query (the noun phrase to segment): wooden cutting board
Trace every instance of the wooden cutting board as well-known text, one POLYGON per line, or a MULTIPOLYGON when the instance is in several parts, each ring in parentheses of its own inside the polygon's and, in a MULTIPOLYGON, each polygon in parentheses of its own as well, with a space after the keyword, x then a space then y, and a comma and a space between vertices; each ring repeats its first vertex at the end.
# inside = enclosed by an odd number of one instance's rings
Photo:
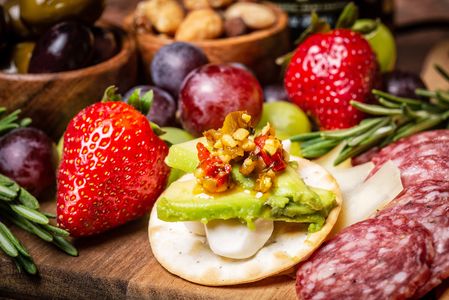
MULTIPOLYGON (((248 284, 232 287, 206 287, 187 282, 165 271, 154 258, 148 241, 147 228, 148 216, 109 232, 95 237, 76 240, 75 244, 79 251, 79 257, 71 257, 65 254, 52 245, 48 244, 29 234, 15 228, 14 232, 33 256, 40 272, 40 278, 35 278, 23 274, 19 274, 13 262, 1 252, 0 257, 0 297, 7 297, 23 299, 49 298, 90 299, 206 299, 255 299, 259 300, 268 299, 296 299, 294 286, 295 282, 291 277, 281 276, 265 280, 252 284, 248 284)), ((42 205, 44 210, 53 212, 55 208, 55 203, 47 202, 42 205)))

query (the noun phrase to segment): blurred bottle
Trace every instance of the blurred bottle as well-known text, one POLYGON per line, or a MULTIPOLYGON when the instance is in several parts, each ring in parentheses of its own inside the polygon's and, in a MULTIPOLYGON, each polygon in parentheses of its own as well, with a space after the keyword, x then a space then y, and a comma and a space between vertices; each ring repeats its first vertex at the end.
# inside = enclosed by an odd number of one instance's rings
MULTIPOLYGON (((272 0, 285 10, 289 16, 290 37, 292 41, 296 40, 304 29, 310 24, 310 15, 312 11, 317 12, 319 16, 334 26, 343 8, 351 1, 349 0, 272 0)), ((354 0, 355 4, 359 7, 360 17, 363 18, 380 18, 385 24, 391 28, 393 27, 394 7, 394 0, 354 0)))

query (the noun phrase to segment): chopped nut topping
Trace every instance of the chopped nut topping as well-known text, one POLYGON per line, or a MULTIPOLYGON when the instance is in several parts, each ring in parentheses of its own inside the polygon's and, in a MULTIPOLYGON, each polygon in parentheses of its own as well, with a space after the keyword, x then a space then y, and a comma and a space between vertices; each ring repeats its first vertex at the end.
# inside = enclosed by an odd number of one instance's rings
POLYGON ((265 141, 265 145, 263 146, 263 150, 269 153, 271 156, 275 154, 280 147, 280 141, 276 139, 272 138, 270 138, 265 141))
POLYGON ((242 165, 239 169, 240 173, 244 175, 244 176, 248 176, 253 172, 256 167, 257 163, 257 160, 250 156, 244 160, 242 165))
POLYGON ((231 173, 232 165, 240 164, 239 171, 243 176, 255 179, 255 186, 253 190, 264 193, 270 190, 274 183, 276 172, 281 172, 286 168, 287 164, 288 154, 284 151, 281 141, 275 137, 275 131, 268 123, 262 130, 260 134, 252 135, 254 131, 251 127, 251 116, 242 112, 233 112, 228 115, 225 120, 222 128, 217 130, 209 130, 204 133, 208 144, 208 149, 202 144, 197 145, 200 164, 195 173, 195 177, 197 178, 200 185, 208 192, 222 192, 232 187, 231 173))
POLYGON ((251 120, 251 116, 245 113, 242 114, 242 119, 247 123, 249 123, 251 120))
POLYGON ((262 130, 261 135, 266 135, 271 134, 269 135, 274 135, 274 133, 271 127, 270 123, 266 123, 268 124, 264 126, 262 130))
POLYGON ((218 140, 213 146, 214 148, 219 149, 223 148, 223 145, 221 140, 218 140))
POLYGON ((254 141, 253 141, 249 139, 245 141, 242 145, 242 149, 247 152, 251 152, 251 151, 255 150, 256 145, 255 145, 254 141))
POLYGON ((234 140, 232 136, 228 134, 224 134, 222 138, 221 138, 223 145, 229 147, 233 148, 237 146, 237 142, 234 140))
POLYGON ((233 138, 239 141, 242 141, 246 139, 249 135, 250 134, 249 131, 243 128, 240 128, 236 130, 233 135, 233 138))
POLYGON ((275 173, 271 170, 270 170, 265 173, 260 173, 259 177, 257 178, 256 185, 256 190, 264 193, 266 192, 272 187, 275 176, 275 173))

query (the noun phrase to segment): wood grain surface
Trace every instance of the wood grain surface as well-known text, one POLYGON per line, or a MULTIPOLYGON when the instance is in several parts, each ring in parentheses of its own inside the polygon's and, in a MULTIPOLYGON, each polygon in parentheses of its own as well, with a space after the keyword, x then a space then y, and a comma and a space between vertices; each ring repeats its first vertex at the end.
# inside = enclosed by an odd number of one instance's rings
MULTIPOLYGON (((279 276, 252 284, 248 284, 235 287, 206 287, 190 283, 170 274, 161 267, 152 255, 148 240, 147 230, 148 216, 96 237, 81 239, 74 242, 80 252, 80 256, 75 258, 66 255, 52 246, 30 235, 19 230, 13 230, 35 259, 40 272, 40 278, 35 278, 19 274, 11 260, 2 254, 0 258, 0 296, 21 299, 34 299, 38 297, 44 299, 150 299, 280 299, 296 299, 294 288, 294 279, 287 276, 279 276)), ((47 202, 42 206, 49 211, 54 211, 55 203, 47 202)))
MULTIPOLYGON (((232 287, 214 288, 201 286, 187 282, 166 272, 154 259, 148 242, 147 231, 148 216, 100 236, 74 241, 81 255, 75 258, 66 255, 52 246, 35 237, 14 228, 14 232, 33 256, 40 271, 40 277, 36 278, 19 274, 10 259, 0 252, 0 298, 31 299, 41 298, 46 299, 175 299, 278 299, 286 300, 295 299, 294 280, 287 276, 279 276, 256 283, 232 287)), ((397 20, 406 22, 429 15, 447 16, 449 9, 449 0, 398 0, 397 20)), ((430 49, 432 43, 427 40, 424 44, 421 36, 399 39, 400 65, 408 69, 418 71, 424 60, 425 49, 430 49)), ((108 0, 109 5, 105 18, 120 25, 123 16, 129 14, 138 1, 134 0, 108 0)), ((437 295, 449 300, 449 280, 438 289, 437 295)), ((55 205, 51 200, 41 204, 45 210, 54 211, 55 205)), ((442 37, 448 37, 443 33, 442 37)))

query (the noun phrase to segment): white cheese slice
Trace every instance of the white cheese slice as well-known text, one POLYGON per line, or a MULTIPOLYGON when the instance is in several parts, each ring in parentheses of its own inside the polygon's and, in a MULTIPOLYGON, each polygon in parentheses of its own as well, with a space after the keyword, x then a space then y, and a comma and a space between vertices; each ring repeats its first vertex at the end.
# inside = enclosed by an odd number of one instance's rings
POLYGON ((270 237, 274 229, 273 221, 259 219, 255 221, 255 229, 252 230, 237 220, 233 219, 234 220, 216 220, 208 222, 206 226, 206 234, 210 249, 216 254, 224 257, 236 259, 243 259, 248 258, 257 253, 257 251, 263 247, 270 237))
POLYGON ((381 209, 397 196, 403 189, 403 188, 400 176, 400 170, 390 161, 388 161, 371 177, 351 191, 347 192, 344 196, 342 210, 337 223, 334 228, 334 232, 338 232, 344 228, 369 217, 376 213, 377 210, 381 209))
POLYGON ((337 181, 343 194, 344 200, 349 194, 353 190, 363 183, 373 169, 375 165, 371 162, 363 164, 353 167, 345 169, 334 169, 332 174, 337 181))
POLYGON ((204 236, 206 235, 205 226, 204 224, 198 221, 187 221, 183 223, 189 231, 195 234, 200 236, 204 236))

